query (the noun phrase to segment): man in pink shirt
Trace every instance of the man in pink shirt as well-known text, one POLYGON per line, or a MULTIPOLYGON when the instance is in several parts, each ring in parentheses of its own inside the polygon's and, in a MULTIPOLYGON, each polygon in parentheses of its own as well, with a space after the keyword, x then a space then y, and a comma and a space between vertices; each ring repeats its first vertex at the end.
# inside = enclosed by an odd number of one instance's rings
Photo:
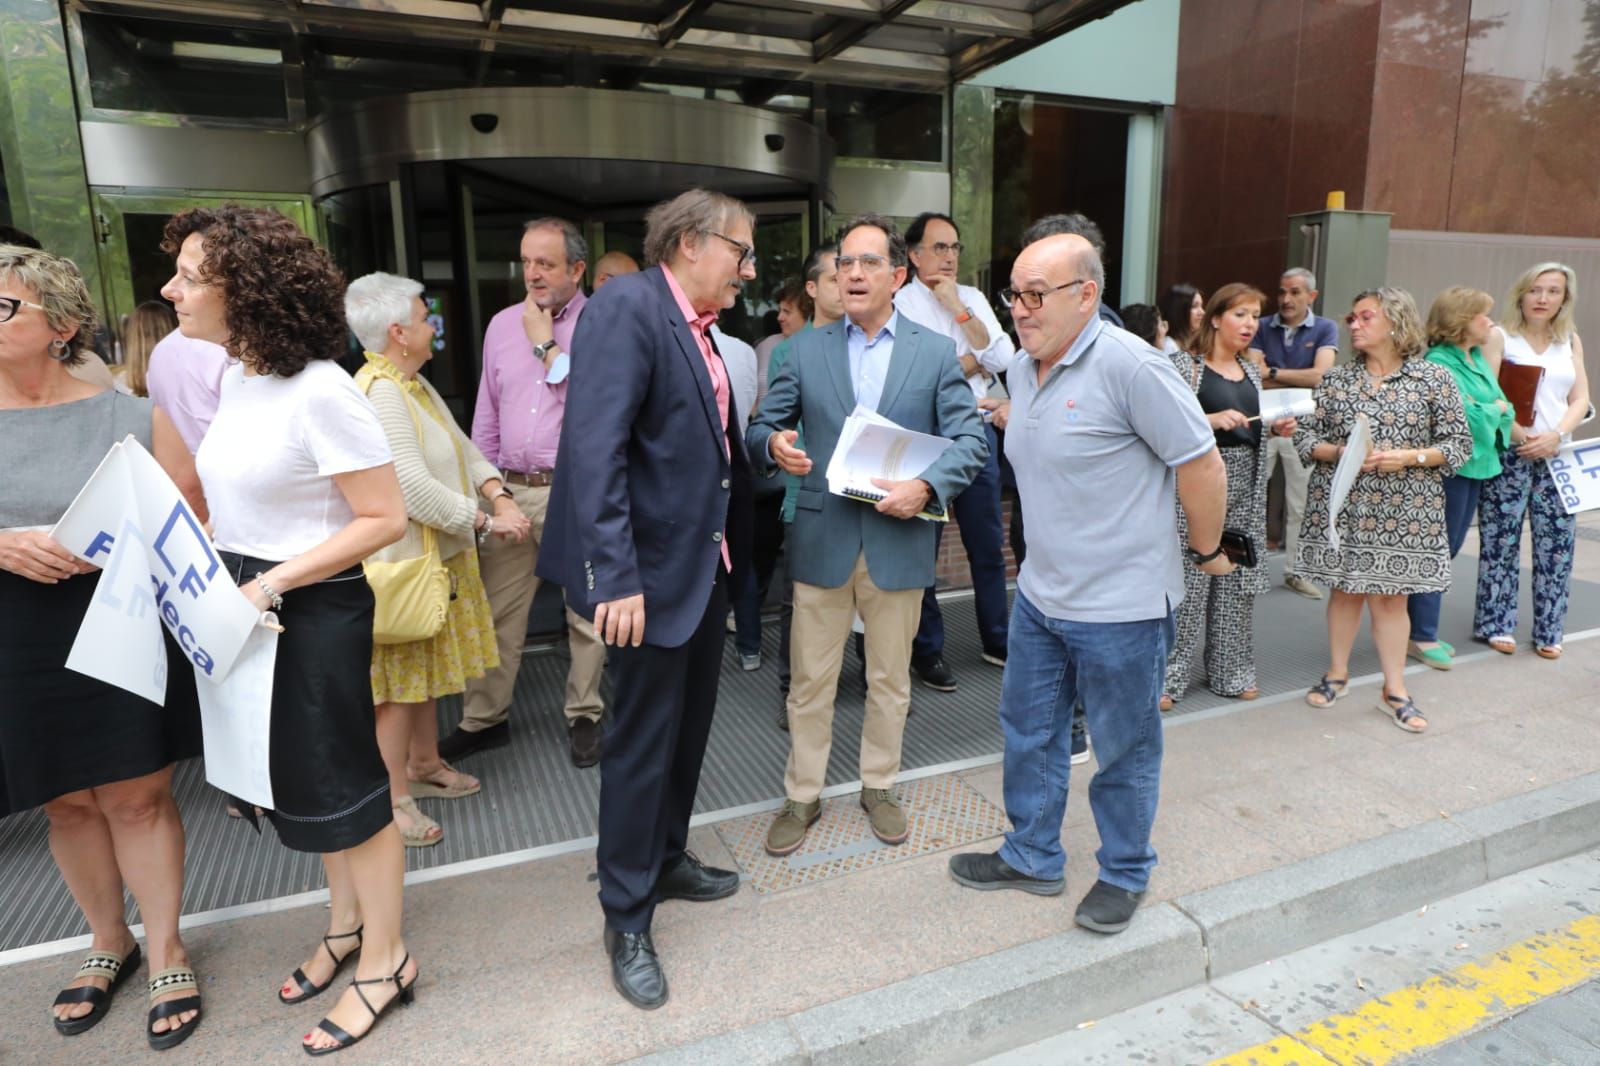
MULTIPOLYGON (((494 538, 480 549, 480 569, 494 616, 500 665, 466 686, 462 723, 439 743, 442 757, 452 759, 509 742, 508 712, 521 659, 530 607, 540 583, 535 570, 541 544, 566 401, 571 339, 586 300, 580 286, 586 270, 587 246, 578 229, 567 220, 546 217, 526 223, 520 253, 527 298, 495 314, 487 328, 483 347, 482 374, 472 430, 473 441, 491 463, 499 468, 508 491, 531 524, 531 535, 522 543, 494 538)), ((577 767, 594 766, 601 754, 599 687, 606 654, 589 621, 568 608, 566 615, 571 660, 564 694, 571 758, 577 767)))

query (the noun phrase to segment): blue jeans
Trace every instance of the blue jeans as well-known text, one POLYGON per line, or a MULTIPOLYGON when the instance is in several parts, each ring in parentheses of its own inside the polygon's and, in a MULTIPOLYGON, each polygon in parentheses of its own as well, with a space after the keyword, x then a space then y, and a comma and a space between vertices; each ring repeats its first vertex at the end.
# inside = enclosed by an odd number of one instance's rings
POLYGON ((1149 839, 1158 802, 1163 740, 1159 704, 1168 654, 1174 637, 1173 616, 1123 623, 1082 623, 1047 618, 1019 591, 1015 598, 1010 624, 1010 651, 1002 685, 1000 716, 1005 743, 1003 792, 1012 827, 999 854, 1012 867, 1036 879, 1061 878, 1066 860, 1060 839, 1068 794, 1073 704, 1081 700, 1100 768, 1089 785, 1089 803, 1101 838, 1098 879, 1129 891, 1144 891, 1157 858, 1149 839))
MULTIPOLYGON (((1445 512, 1449 556, 1453 560, 1459 553, 1478 507, 1479 493, 1482 481, 1478 479, 1454 476, 1444 478, 1445 512)), ((1443 592, 1411 593, 1407 605, 1411 625, 1409 638, 1413 641, 1430 643, 1436 641, 1443 592)))
MULTIPOLYGON (((1007 647, 1006 567, 1003 551, 998 437, 992 426, 985 426, 990 453, 977 477, 951 504, 952 515, 957 523, 968 560, 981 645, 985 651, 1004 653, 1007 647)), ((943 654, 945 639, 943 619, 933 586, 924 592, 920 625, 912 648, 913 660, 927 660, 943 654)))

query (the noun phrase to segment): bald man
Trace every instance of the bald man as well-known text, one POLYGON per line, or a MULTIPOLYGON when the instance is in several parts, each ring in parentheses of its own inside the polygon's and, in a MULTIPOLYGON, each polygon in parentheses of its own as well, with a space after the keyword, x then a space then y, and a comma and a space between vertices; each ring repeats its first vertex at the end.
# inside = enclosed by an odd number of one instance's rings
POLYGON ((1220 576, 1234 569, 1220 549, 1227 479, 1211 426, 1175 365, 1145 342, 1097 316, 1105 270, 1093 245, 1078 234, 1061 234, 1034 241, 1018 256, 1001 299, 1008 304, 1022 347, 1007 371, 1013 400, 1004 444, 1027 515, 1027 550, 1017 583, 999 711, 1004 736, 1003 795, 1013 827, 998 852, 957 854, 948 864, 952 877, 966 887, 1058 895, 1065 887, 1061 828, 1067 803, 1072 709, 1081 700, 1100 763, 1088 796, 1101 841, 1097 882, 1076 909, 1077 924, 1107 935, 1125 930, 1145 892, 1156 857, 1151 844, 1163 750, 1159 697, 1185 579, 1173 523, 1174 494, 1188 518, 1188 554, 1201 572, 1220 576))
POLYGON ((640 270, 638 263, 625 252, 612 251, 604 254, 596 263, 593 287, 596 292, 614 276, 636 273, 640 270))

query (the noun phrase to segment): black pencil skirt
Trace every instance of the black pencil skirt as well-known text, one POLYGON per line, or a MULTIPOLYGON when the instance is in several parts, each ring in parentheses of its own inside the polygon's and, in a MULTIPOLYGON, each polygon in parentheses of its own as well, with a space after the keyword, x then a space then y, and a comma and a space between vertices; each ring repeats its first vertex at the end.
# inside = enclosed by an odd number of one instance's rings
MULTIPOLYGON (((284 607, 277 613, 285 631, 279 637, 274 677, 269 747, 270 775, 276 809, 267 813, 283 843, 293 850, 322 853, 341 851, 363 843, 393 820, 388 777, 377 742, 370 678, 375 599, 359 565, 323 581, 283 594, 284 607)), ((222 552, 224 563, 238 581, 269 569, 276 563, 222 552)))

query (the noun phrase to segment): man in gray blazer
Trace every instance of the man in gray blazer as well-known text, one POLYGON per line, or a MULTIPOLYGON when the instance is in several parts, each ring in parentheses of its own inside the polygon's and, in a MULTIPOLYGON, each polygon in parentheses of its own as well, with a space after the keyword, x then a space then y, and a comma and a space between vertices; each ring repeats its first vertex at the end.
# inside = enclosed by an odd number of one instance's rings
POLYGON ((924 588, 934 583, 936 526, 918 513, 944 510, 980 471, 989 452, 981 420, 948 338, 896 313, 892 296, 906 276, 906 244, 889 219, 861 214, 842 229, 836 264, 846 319, 791 337, 791 353, 747 431, 748 448, 759 471, 775 466, 804 479, 787 545, 794 589, 789 716, 792 745, 785 778, 787 801, 769 831, 765 850, 776 856, 796 851, 821 813, 820 794, 829 757, 838 673, 854 614, 864 621, 868 693, 860 750, 861 804, 878 839, 897 845, 909 836, 905 815, 893 793, 910 699, 909 660, 924 588), (885 495, 875 504, 829 494, 825 474, 845 421, 858 405, 875 411, 905 428, 948 438, 953 442, 932 466, 910 480, 874 482, 885 495), (806 450, 796 448, 796 425, 804 421, 806 450))

